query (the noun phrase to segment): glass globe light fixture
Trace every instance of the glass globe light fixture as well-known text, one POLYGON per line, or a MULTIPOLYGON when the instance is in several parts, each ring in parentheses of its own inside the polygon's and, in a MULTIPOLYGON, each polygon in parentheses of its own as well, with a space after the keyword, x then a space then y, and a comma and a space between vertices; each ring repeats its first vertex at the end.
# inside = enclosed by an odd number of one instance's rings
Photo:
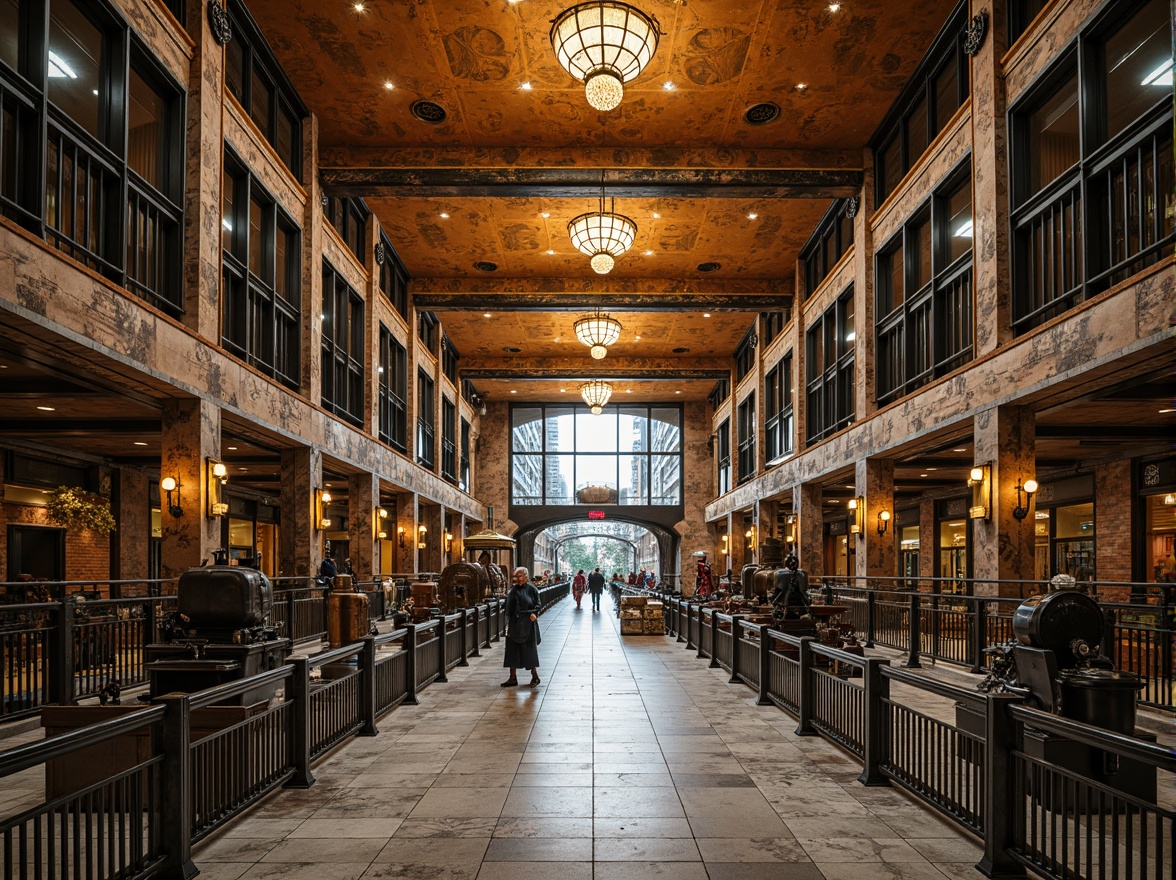
POLYGON ((577 339, 583 344, 590 347, 590 355, 597 360, 603 359, 607 353, 607 347, 617 342, 620 337, 622 326, 618 320, 599 310, 578 320, 574 323, 574 331, 577 339))
POLYGON ((575 78, 585 83, 585 92, 588 103, 597 110, 609 111, 620 105, 624 92, 623 84, 637 77, 648 64, 656 50, 660 34, 660 27, 657 19, 626 3, 615 0, 590 0, 567 9, 554 20, 549 35, 552 47, 561 66, 575 78))
POLYGON ((599 415, 611 396, 613 388, 611 384, 601 379, 596 379, 583 383, 580 387, 581 396, 589 407, 593 415, 599 415))

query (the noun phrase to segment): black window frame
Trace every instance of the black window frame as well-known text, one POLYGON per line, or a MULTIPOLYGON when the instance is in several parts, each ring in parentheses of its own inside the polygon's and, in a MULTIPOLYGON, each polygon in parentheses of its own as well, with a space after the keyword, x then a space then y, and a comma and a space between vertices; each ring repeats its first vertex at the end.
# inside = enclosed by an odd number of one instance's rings
POLYGON ((801 250, 801 259, 804 264, 805 295, 809 296, 815 292, 854 243, 854 218, 858 205, 857 199, 846 198, 833 201, 801 250))
POLYGON ((764 429, 765 439, 764 453, 767 467, 776 464, 792 454, 794 447, 794 402, 795 392, 792 374, 793 354, 789 349, 766 374, 764 386, 765 425, 764 429))
POLYGON ((436 420, 435 381, 426 371, 418 368, 417 379, 417 404, 416 462, 430 471, 436 471, 436 452, 435 448, 436 420))
POLYGON ((440 342, 442 373, 456 389, 458 385, 458 364, 460 360, 460 354, 448 336, 443 334, 440 342))
POLYGON ((472 491, 471 477, 472 461, 472 425, 466 418, 460 417, 460 450, 458 482, 458 488, 467 493, 472 491))
POLYGON ((417 335, 424 348, 431 355, 436 359, 440 336, 440 320, 433 311, 420 310, 417 317, 417 335))
POLYGON ((756 361, 755 351, 758 345, 758 336, 754 322, 737 346, 733 355, 735 367, 735 374, 737 383, 745 377, 754 369, 756 361))
POLYGON ((716 496, 720 497, 732 490, 732 471, 730 433, 730 418, 722 420, 716 430, 715 437, 716 478, 716 496))
POLYGON ((298 391, 301 385, 301 230, 233 151, 226 146, 222 179, 222 232, 221 345, 230 353, 289 388, 298 391), (259 276, 250 267, 251 225, 249 221, 249 210, 252 200, 264 205, 262 255, 270 272, 259 276), (280 227, 291 236, 292 246, 288 247, 286 274, 290 289, 284 294, 277 290, 276 238, 280 227), (234 189, 232 219, 223 217, 223 184, 227 178, 234 189), (227 231, 232 239, 227 249, 224 240, 227 231))
POLYGON ((364 364, 366 329, 363 298, 327 260, 322 259, 323 284, 323 307, 321 325, 321 405, 330 412, 356 425, 362 426, 364 422, 366 375, 364 364))
POLYGON ((737 404, 737 433, 738 451, 737 484, 741 484, 753 478, 758 471, 756 457, 756 392, 753 390, 737 404))
POLYGON ((381 441, 403 453, 407 453, 407 395, 408 371, 407 350, 381 322, 380 329, 379 372, 379 411, 378 436, 381 441))
POLYGON ((724 378, 716 381, 708 396, 709 403, 713 411, 717 411, 724 401, 726 401, 730 395, 730 379, 724 378))
MULTIPOLYGON (((855 387, 855 344, 846 339, 849 323, 846 309, 854 303, 854 285, 850 284, 806 331, 806 441, 811 445, 854 423, 856 416, 855 387), (827 356, 829 347, 836 349, 831 359, 827 356)), ((854 322, 855 340, 857 328, 854 322)))
POLYGON ((1048 4, 1048 0, 1011 0, 1008 5, 1008 44, 1010 48, 1028 28, 1040 13, 1048 4))
POLYGON ((296 180, 302 183, 302 146, 303 124, 309 115, 309 111, 283 69, 267 40, 244 4, 238 0, 229 0, 225 5, 232 29, 232 39, 226 48, 226 52, 242 52, 242 78, 240 95, 232 90, 227 74, 225 80, 225 90, 233 95, 256 126, 279 159, 296 180), (272 100, 268 119, 258 120, 253 112, 253 79, 256 72, 271 89, 272 100), (282 155, 278 133, 283 113, 291 122, 290 155, 282 155))
POLYGON ((875 400, 881 406, 901 398, 971 361, 974 356, 974 295, 973 274, 974 244, 952 261, 950 257, 951 221, 948 205, 950 198, 966 187, 971 203, 971 163, 968 157, 947 175, 930 198, 916 209, 894 235, 876 250, 875 263, 875 400), (929 277, 913 291, 919 271, 916 232, 926 224, 930 225, 929 277), (892 276, 890 264, 901 246, 903 291, 898 301, 890 287, 892 276))
POLYGON ((457 452, 456 433, 457 407, 453 400, 447 395, 443 394, 441 410, 441 476, 451 483, 457 484, 458 480, 457 467, 457 452))
POLYGON ((381 229, 379 241, 381 247, 377 253, 377 262, 379 266, 378 279, 379 288, 394 310, 407 320, 408 310, 408 287, 410 276, 387 235, 381 229))
POLYGON ((1010 238, 1012 273, 1012 332, 1017 337, 1065 313, 1168 256, 1176 239, 1176 225, 1165 234, 1164 223, 1173 172, 1173 114, 1170 88, 1158 91, 1153 104, 1119 132, 1107 135, 1106 122, 1105 42, 1147 5, 1147 0, 1107 5, 1009 109, 1010 238), (1076 78, 1079 125, 1077 162, 1032 193, 1029 116, 1072 80, 1076 78), (1135 223, 1139 246, 1131 251, 1131 225, 1135 223), (1146 230, 1146 204, 1152 204, 1150 230, 1146 230), (1161 180, 1166 159, 1169 179, 1167 187, 1161 180), (1146 231, 1151 239, 1144 245, 1141 234, 1146 231))
POLYGON ((366 270, 367 264, 365 257, 366 224, 371 213, 363 199, 328 196, 324 206, 324 216, 339 235, 344 243, 366 270))
POLYGON ((871 139, 870 145, 875 157, 875 204, 881 206, 946 125, 949 119, 939 119, 934 100, 936 77, 949 64, 955 67, 957 100, 952 115, 967 101, 970 94, 970 60, 963 50, 963 32, 967 23, 968 3, 962 0, 953 10, 920 63, 871 139), (926 138, 918 155, 911 156, 908 124, 921 104, 926 108, 926 138), (898 145, 898 168, 893 180, 888 180, 885 168, 886 153, 894 144, 898 145))
POLYGON ((788 322, 790 315, 784 311, 762 312, 760 316, 762 328, 763 343, 765 347, 771 344, 780 334, 788 322))

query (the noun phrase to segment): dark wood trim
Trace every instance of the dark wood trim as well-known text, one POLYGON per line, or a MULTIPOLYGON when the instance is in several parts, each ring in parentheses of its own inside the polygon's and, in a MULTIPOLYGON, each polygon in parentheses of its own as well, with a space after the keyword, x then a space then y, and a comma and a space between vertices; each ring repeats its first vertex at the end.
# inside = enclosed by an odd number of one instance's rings
POLYGON ((685 310, 750 313, 792 309, 792 293, 768 294, 684 294, 664 293, 654 296, 648 293, 483 293, 466 293, 414 293, 413 299, 414 308, 436 312, 493 310, 498 312, 515 311, 579 311, 598 308, 612 311, 635 312, 679 312, 685 310))

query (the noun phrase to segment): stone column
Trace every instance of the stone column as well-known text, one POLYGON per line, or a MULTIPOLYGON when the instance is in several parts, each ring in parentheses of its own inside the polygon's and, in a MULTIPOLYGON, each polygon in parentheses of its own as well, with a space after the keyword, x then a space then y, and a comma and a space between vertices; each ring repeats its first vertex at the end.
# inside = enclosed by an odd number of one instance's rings
POLYGON ((919 559, 919 577, 926 580, 927 586, 920 584, 918 588, 923 591, 930 591, 930 579, 934 578, 938 569, 938 552, 937 545, 938 541, 936 515, 936 503, 934 499, 925 497, 920 500, 919 559))
POLYGON ((162 573, 164 577, 174 577, 191 567, 199 566, 206 559, 211 561, 212 551, 221 547, 220 519, 206 517, 207 493, 204 477, 206 457, 220 458, 221 411, 215 404, 197 399, 169 399, 162 407, 161 455, 161 478, 174 478, 178 488, 173 492, 172 505, 178 508, 178 515, 173 515, 165 492, 161 491, 162 555, 162 573))
POLYGON ((323 553, 323 538, 315 518, 315 489, 322 489, 322 456, 320 448, 299 447, 281 451, 281 478, 280 501, 281 519, 280 536, 281 558, 280 569, 285 576, 307 577, 316 575, 323 553))
POLYGON ((395 542, 393 555, 395 571, 399 573, 414 573, 418 570, 416 566, 416 527, 417 507, 416 496, 409 491, 396 494, 396 514, 389 537, 395 542))
POLYGON ((800 565, 808 574, 811 580, 823 576, 823 490, 818 484, 802 483, 793 487, 793 509, 797 514, 796 533, 798 541, 796 550, 800 565))
POLYGON ((322 287, 324 222, 323 193, 315 171, 318 167, 318 118, 312 114, 302 123, 303 151, 303 169, 311 169, 306 182, 307 199, 301 232, 302 252, 302 280, 301 345, 302 391, 313 404, 318 405, 322 398, 322 331, 323 295, 322 287))
POLYGON ((187 115, 184 262, 186 268, 183 324, 199 337, 219 343, 220 294, 222 265, 221 192, 224 147, 223 128, 224 49, 216 40, 206 22, 206 3, 188 3, 187 8, 187 33, 194 36, 193 53, 188 84, 187 115))
POLYGON ((430 505, 419 508, 418 543, 420 539, 419 525, 424 525, 427 529, 424 542, 425 548, 418 548, 418 571, 431 572, 439 572, 442 567, 443 524, 442 509, 441 505, 430 505))
MULTIPOLYGON (((863 150, 863 186, 858 196, 853 221, 854 246, 855 366, 855 406, 856 420, 860 422, 877 410, 876 395, 874 350, 874 252, 869 219, 874 211, 874 157, 871 150, 863 150)), ((859 570, 864 562, 860 551, 857 555, 859 570)))
POLYGON ((348 476, 348 536, 352 566, 359 581, 370 580, 378 570, 378 560, 376 538, 377 526, 375 510, 379 505, 379 495, 380 481, 378 476, 365 472, 348 476))
MULTIPOLYGON (((1030 518, 1018 521, 1013 515, 1016 499, 1016 481, 1035 478, 1035 417, 1028 407, 1001 406, 976 414, 974 421, 975 465, 990 464, 990 485, 991 507, 989 519, 971 518, 973 576, 978 580, 1031 580, 1034 575, 1034 521, 1030 518)), ((1021 586, 976 583, 976 594, 1021 596, 1021 586)))
MULTIPOLYGON (((858 539, 855 561, 855 573, 858 578, 891 577, 897 573, 896 563, 893 492, 894 488, 894 461, 889 459, 868 458, 858 460, 855 464, 855 480, 856 494, 865 499, 865 509, 862 516, 863 530, 858 539), (878 514, 884 510, 890 513, 891 519, 883 536, 878 534, 878 514)), ((884 589, 893 587, 893 582, 883 581, 875 585, 879 588, 884 589)))
POLYGON ((791 348, 793 355, 792 361, 794 433, 793 446, 794 453, 799 455, 806 448, 807 426, 807 396, 805 390, 806 362, 806 353, 804 341, 803 303, 807 296, 804 261, 796 260, 793 304, 790 324, 785 327, 784 334, 789 338, 784 349, 791 348))
POLYGON ((113 534, 114 550, 111 561, 111 579, 123 579, 146 578, 148 574, 148 551, 151 528, 150 510, 147 501, 149 489, 149 475, 144 471, 125 467, 115 470, 113 507, 118 521, 118 530, 113 534))
POLYGON ((976 315, 974 349, 976 358, 987 354, 1012 339, 1011 274, 1007 218, 1008 214, 1007 121, 1005 83, 1001 59, 1007 49, 1007 0, 973 0, 971 11, 974 16, 986 10, 988 17, 988 35, 971 61, 972 174, 973 178, 973 254, 976 315))

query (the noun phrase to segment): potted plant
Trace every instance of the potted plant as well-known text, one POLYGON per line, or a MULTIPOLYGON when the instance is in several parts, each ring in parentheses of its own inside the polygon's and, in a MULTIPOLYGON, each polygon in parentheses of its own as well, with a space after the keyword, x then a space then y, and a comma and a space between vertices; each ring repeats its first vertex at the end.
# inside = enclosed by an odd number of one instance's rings
POLYGON ((108 500, 102 496, 89 493, 75 487, 60 486, 51 494, 47 509, 49 520, 70 529, 81 529, 110 532, 116 530, 116 521, 110 509, 108 500))

